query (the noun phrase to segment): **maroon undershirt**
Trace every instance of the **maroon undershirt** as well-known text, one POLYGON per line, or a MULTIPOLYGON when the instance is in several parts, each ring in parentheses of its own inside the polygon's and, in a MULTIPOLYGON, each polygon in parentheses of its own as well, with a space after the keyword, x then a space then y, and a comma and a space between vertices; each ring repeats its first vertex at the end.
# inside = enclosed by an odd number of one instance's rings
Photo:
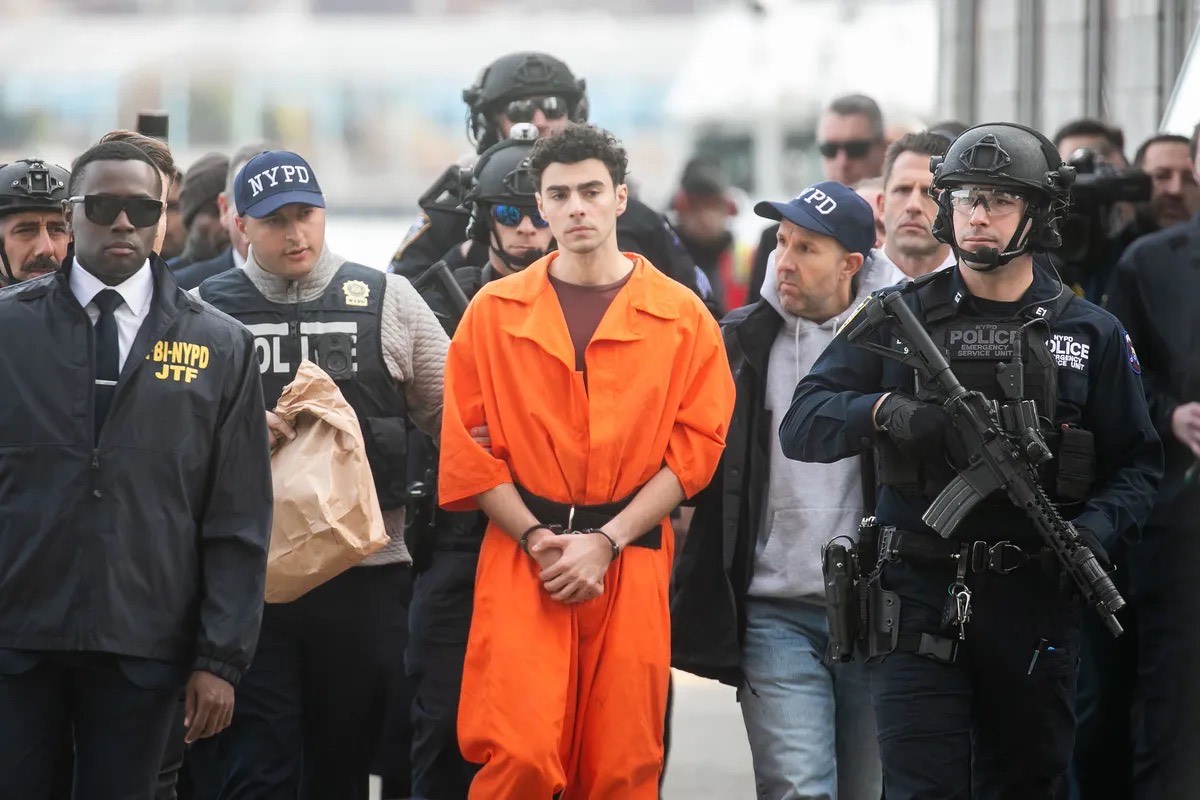
POLYGON ((558 297, 575 351, 575 369, 584 373, 586 379, 585 351, 605 313, 620 290, 630 280, 633 269, 618 281, 607 285, 586 286, 569 283, 546 274, 558 297))

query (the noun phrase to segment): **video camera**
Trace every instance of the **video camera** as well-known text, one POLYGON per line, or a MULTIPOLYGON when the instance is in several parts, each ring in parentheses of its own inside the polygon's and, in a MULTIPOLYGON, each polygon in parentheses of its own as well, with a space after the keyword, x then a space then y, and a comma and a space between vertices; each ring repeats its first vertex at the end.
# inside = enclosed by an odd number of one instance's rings
POLYGON ((1076 179, 1072 189, 1072 201, 1061 227, 1063 243, 1055 253, 1075 274, 1084 274, 1114 259, 1113 248, 1114 232, 1110 224, 1114 206, 1120 202, 1138 203, 1149 201, 1151 193, 1151 180, 1148 175, 1137 169, 1120 170, 1098 158, 1093 150, 1082 148, 1075 151, 1067 163, 1076 168, 1076 179))

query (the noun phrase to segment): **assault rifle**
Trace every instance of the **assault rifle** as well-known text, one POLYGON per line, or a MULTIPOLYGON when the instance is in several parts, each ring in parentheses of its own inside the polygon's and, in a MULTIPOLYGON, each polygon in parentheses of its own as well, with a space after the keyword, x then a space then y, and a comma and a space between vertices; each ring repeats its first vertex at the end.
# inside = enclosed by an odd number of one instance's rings
POLYGON ((946 409, 968 457, 968 466, 946 486, 925 512, 922 520, 946 539, 977 504, 1001 488, 1018 508, 1023 510, 1066 573, 1115 637, 1123 632, 1114 614, 1126 604, 1111 580, 1071 522, 1064 520, 1039 484, 1036 468, 1053 457, 1038 429, 1037 416, 1032 400, 1000 404, 962 386, 942 353, 898 290, 869 298, 849 321, 848 340, 853 344, 910 366, 920 374, 946 409), (870 342, 867 337, 890 320, 901 350, 870 342))

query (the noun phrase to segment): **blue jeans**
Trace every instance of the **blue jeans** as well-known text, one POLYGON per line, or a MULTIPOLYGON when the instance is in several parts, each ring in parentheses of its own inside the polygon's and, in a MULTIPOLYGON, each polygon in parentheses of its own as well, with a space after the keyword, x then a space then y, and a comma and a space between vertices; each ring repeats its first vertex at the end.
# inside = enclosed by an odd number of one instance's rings
POLYGON ((881 767, 868 682, 862 662, 854 662, 829 668, 822 661, 829 638, 824 607, 797 600, 772 598, 747 598, 747 627, 741 665, 747 679, 738 694, 751 748, 758 800, 879 800, 882 793, 881 767))

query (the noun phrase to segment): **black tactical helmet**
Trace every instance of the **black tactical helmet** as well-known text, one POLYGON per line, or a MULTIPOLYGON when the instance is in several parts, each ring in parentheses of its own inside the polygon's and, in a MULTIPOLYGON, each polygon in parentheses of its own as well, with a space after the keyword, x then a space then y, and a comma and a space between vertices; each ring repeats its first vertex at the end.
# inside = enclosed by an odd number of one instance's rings
POLYGON ((0 167, 0 216, 28 210, 61 210, 63 201, 67 199, 67 193, 70 176, 66 169, 37 159, 25 159, 0 167))
POLYGON ((930 169, 933 174, 930 193, 937 201, 939 209, 932 228, 935 238, 950 245, 959 259, 965 259, 975 270, 990 271, 1028 252, 1042 252, 1060 247, 1062 239, 1058 226, 1059 218, 1066 208, 1076 169, 1063 163, 1053 143, 1038 131, 1013 123, 989 123, 968 129, 953 141, 945 155, 931 157, 930 169), (983 248, 977 253, 962 251, 955 238, 950 192, 963 185, 983 185, 1008 190, 1027 198, 1028 204, 1022 223, 1003 252, 983 248))
POLYGON ((464 203, 471 211, 471 220, 467 231, 470 238, 489 243, 488 208, 494 204, 508 204, 525 207, 535 207, 537 186, 528 162, 538 135, 537 128, 530 123, 517 123, 511 130, 510 137, 491 146, 479 157, 471 173, 470 184, 464 196, 464 203))
POLYGON ((480 154, 498 140, 494 117, 503 103, 531 97, 548 96, 562 96, 568 102, 568 117, 575 122, 585 122, 587 118, 586 83, 583 79, 577 79, 564 62, 545 53, 524 51, 502 56, 484 68, 475 83, 463 91, 463 98, 469 108, 468 135, 480 154))
POLYGON ((936 190, 970 184, 994 186, 1021 193, 1036 202, 1040 197, 1049 200, 1066 198, 1075 176, 1074 168, 1064 165, 1053 143, 1038 131, 1013 123, 990 123, 970 128, 954 140, 944 156, 935 156, 931 158, 932 188, 936 190))
POLYGON ((480 156, 473 168, 471 184, 466 195, 467 202, 480 201, 521 205, 534 205, 537 186, 528 165, 528 161, 539 133, 531 123, 519 123, 513 126, 510 137, 492 146, 480 156))

